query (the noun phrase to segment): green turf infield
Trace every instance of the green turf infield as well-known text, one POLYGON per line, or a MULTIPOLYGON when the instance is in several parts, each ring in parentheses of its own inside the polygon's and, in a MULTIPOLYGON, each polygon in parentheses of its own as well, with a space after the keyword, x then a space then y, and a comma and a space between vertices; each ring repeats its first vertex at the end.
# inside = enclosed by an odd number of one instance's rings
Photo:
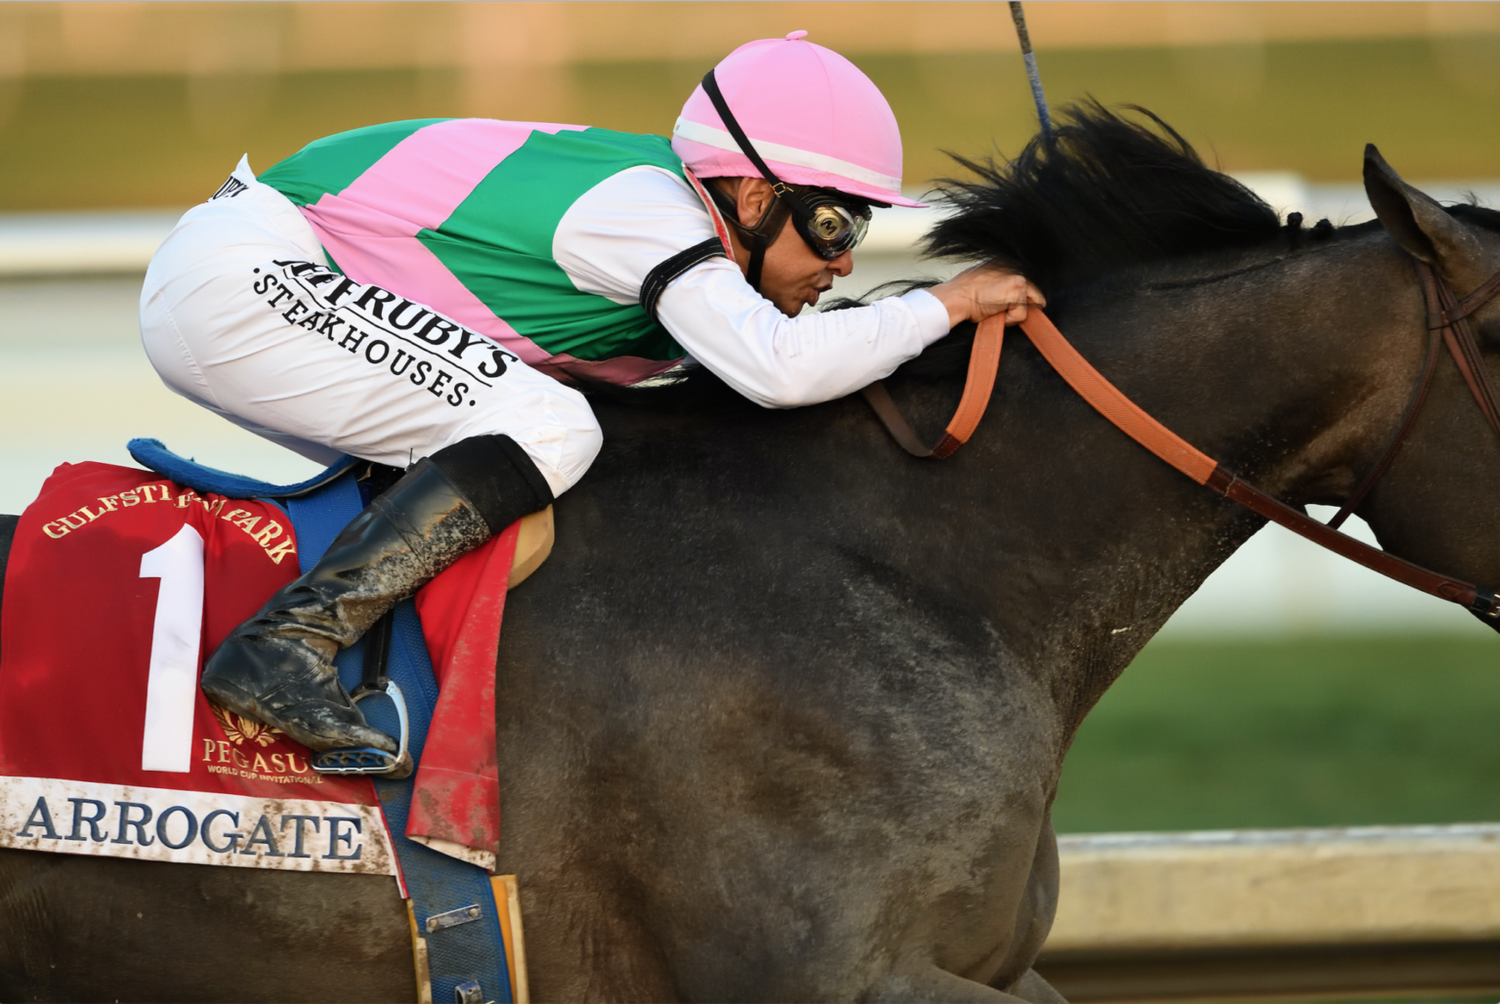
POLYGON ((1086 719, 1066 762, 1053 818, 1059 832, 1442 823, 1500 820, 1500 638, 1439 636, 1299 637, 1285 640, 1153 641, 1086 719))

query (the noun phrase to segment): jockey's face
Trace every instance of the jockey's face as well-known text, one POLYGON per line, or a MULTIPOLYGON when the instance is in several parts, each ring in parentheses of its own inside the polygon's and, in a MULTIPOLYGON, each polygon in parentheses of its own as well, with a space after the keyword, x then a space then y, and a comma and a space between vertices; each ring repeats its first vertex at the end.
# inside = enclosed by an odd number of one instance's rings
MULTIPOLYGON (((796 316, 806 305, 815 305, 821 295, 831 287, 834 278, 848 275, 852 270, 852 252, 847 252, 831 260, 824 260, 802 240, 789 213, 777 237, 765 252, 760 285, 762 295, 788 316, 796 316)), ((775 197, 768 182, 761 178, 724 179, 735 196, 739 219, 752 226, 768 211, 775 197)), ((739 268, 747 277, 751 254, 735 228, 729 227, 739 268)))

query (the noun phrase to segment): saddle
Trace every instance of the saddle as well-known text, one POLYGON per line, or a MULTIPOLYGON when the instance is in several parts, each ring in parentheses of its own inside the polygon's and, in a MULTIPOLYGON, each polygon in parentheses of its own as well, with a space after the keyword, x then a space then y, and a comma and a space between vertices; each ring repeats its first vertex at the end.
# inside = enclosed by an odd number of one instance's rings
MULTIPOLYGON (((377 677, 396 690, 390 706, 366 707, 369 724, 400 735, 402 747, 421 759, 415 778, 371 777, 389 828, 410 915, 417 983, 423 1000, 452 998, 460 1002, 525 1001, 528 997, 523 935, 515 876, 494 875, 499 831, 499 786, 493 763, 494 660, 504 595, 536 571, 550 554, 555 537, 552 507, 527 517, 456 563, 335 660, 345 686, 357 695, 377 677), (477 633, 492 636, 490 647, 459 643, 456 633, 430 640, 422 632, 430 608, 448 611, 449 619, 482 625, 477 633), (491 574, 494 560, 509 560, 504 590, 475 588, 491 574), (433 741, 428 726, 445 721, 444 734, 433 741), (457 817, 469 821, 464 835, 451 824, 457 817), (473 674, 474 663, 488 664, 488 674, 473 674), (413 696, 410 715, 400 686, 413 696), (467 655, 468 676, 454 666, 465 659, 467 655)), ((129 443, 130 454, 142 465, 193 490, 241 498, 265 498, 284 506, 296 527, 299 564, 304 570, 314 563, 343 526, 371 500, 370 464, 346 456, 313 478, 293 485, 274 485, 211 468, 174 454, 157 440, 137 439, 129 443)))

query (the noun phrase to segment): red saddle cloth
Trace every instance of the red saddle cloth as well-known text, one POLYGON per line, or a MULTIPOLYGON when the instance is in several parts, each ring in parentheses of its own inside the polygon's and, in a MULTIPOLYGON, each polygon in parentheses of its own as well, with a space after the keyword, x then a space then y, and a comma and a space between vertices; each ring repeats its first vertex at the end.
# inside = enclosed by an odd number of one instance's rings
POLYGON ((416 594, 416 604, 440 693, 417 774, 406 834, 432 848, 494 871, 498 852, 500 822, 498 765, 496 759, 495 676, 502 616, 521 525, 518 521, 492 540, 461 558, 416 594))
MULTIPOLYGON (((235 866, 400 873, 371 781, 317 774, 308 767, 308 751, 279 732, 211 705, 197 686, 202 659, 276 590, 298 575, 295 535, 285 512, 272 503, 203 495, 139 469, 86 462, 58 467, 18 523, 6 573, 0 624, 0 846, 235 866)), ((419 601, 436 673, 443 689, 417 779, 427 773, 431 797, 412 799, 428 811, 413 814, 407 832, 468 847, 491 864, 498 835, 498 787, 494 761, 493 666, 506 578, 493 570, 501 564, 508 573, 517 535, 514 528, 431 583, 419 601)))

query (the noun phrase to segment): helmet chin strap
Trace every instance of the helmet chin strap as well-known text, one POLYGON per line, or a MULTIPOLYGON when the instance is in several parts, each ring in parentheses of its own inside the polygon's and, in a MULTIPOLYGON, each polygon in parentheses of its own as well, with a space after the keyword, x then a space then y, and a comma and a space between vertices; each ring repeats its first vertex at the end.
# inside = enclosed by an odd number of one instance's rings
POLYGON ((747 273, 747 281, 755 291, 761 292, 762 268, 766 251, 780 236, 785 227, 785 221, 789 211, 779 199, 773 199, 751 234, 752 242, 750 247, 751 255, 747 273))
POLYGON ((746 277, 748 283, 756 292, 761 292, 761 283, 765 252, 778 238, 784 228, 786 217, 790 211, 781 199, 773 198, 754 227, 748 227, 739 220, 737 203, 715 184, 711 183, 705 187, 723 215, 736 229, 750 252, 746 277))
POLYGON ((766 243, 762 239, 757 239, 751 251, 751 256, 748 264, 747 277, 748 283, 757 293, 761 292, 760 283, 766 247, 766 243))

